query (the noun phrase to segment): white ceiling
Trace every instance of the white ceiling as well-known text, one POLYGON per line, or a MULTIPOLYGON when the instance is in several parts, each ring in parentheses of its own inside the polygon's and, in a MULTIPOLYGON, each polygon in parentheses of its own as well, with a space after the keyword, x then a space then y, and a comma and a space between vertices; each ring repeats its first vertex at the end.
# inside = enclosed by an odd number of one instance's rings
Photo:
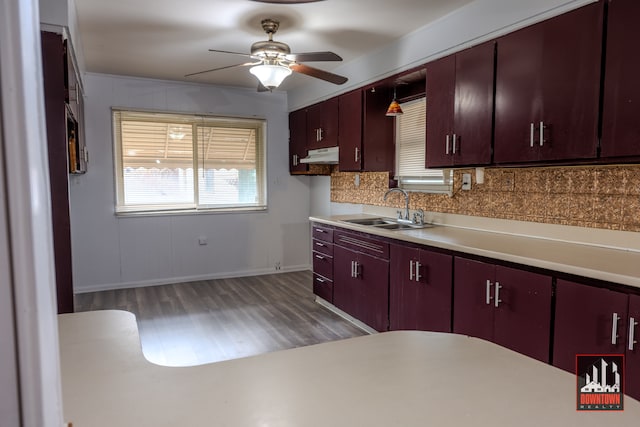
MULTIPOLYGON (((330 0, 294 5, 279 5, 243 0, 76 0, 79 30, 87 71, 91 72, 245 87, 256 87, 257 81, 245 67, 213 72, 188 78, 183 75, 203 70, 247 62, 247 58, 236 55, 208 52, 209 48, 247 53, 254 42, 268 39, 259 22, 266 17, 280 20, 280 28, 273 39, 289 44, 293 53, 320 51, 334 51, 347 62, 371 52, 471 2, 471 0, 330 0)), ((284 90, 292 89, 309 81, 311 77, 293 74, 280 88, 284 90)), ((315 62, 308 65, 330 71, 341 63, 315 62)))

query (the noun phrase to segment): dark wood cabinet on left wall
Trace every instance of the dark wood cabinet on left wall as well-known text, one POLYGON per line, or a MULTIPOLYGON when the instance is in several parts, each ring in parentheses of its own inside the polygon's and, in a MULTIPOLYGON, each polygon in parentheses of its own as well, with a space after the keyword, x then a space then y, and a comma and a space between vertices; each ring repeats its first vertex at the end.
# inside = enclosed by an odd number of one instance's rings
POLYGON ((78 143, 83 140, 82 94, 73 63, 69 58, 66 44, 62 34, 50 32, 41 32, 42 56, 48 154, 54 252, 55 273, 57 293, 58 313, 73 312, 73 291, 70 214, 69 201, 69 173, 78 173, 86 170, 86 155, 83 144, 78 143))

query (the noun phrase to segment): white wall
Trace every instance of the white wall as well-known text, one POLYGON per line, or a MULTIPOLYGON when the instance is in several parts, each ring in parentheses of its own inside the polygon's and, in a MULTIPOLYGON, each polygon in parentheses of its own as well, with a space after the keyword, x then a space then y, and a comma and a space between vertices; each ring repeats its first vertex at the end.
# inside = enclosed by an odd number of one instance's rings
POLYGON ((309 217, 310 195, 308 177, 291 177, 288 172, 288 119, 286 93, 258 93, 254 90, 230 88, 92 74, 87 74, 85 108, 86 137, 90 161, 86 175, 72 177, 70 185, 74 287, 76 292, 158 283, 172 283, 178 281, 274 272, 276 263, 280 262, 283 270, 309 268, 309 217), (267 125, 268 212, 249 213, 119 217, 114 214, 115 203, 111 117, 111 106, 167 111, 207 113, 221 115, 266 118, 267 125), (207 236, 209 245, 198 246, 198 236, 207 236))
POLYGON ((469 4, 431 23, 396 41, 381 47, 378 51, 341 65, 333 71, 350 79, 345 85, 337 86, 321 82, 310 81, 301 88, 289 92, 289 106, 291 111, 348 91, 397 73, 426 63, 430 61, 462 49, 499 36, 525 26, 598 0, 475 0, 469 4))

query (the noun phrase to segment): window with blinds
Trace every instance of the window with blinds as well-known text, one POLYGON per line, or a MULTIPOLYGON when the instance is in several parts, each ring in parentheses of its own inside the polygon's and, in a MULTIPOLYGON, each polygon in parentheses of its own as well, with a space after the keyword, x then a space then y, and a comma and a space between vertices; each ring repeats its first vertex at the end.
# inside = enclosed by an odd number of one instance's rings
POLYGON ((400 187, 406 190, 439 193, 450 193, 452 189, 451 169, 425 169, 426 128, 427 124, 425 97, 412 101, 400 104, 404 114, 396 117, 396 178, 400 187))
POLYGON ((117 184, 117 201, 116 212, 138 212, 200 210, 266 210, 265 120, 221 118, 209 116, 131 111, 113 109, 113 117, 115 148, 115 172, 117 184))

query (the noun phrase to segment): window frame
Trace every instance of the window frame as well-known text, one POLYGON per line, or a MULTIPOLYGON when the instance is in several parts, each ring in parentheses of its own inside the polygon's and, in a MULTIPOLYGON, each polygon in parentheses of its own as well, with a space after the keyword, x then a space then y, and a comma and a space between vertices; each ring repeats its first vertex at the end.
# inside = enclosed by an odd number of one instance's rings
POLYGON ((155 215, 217 213, 263 212, 268 210, 267 134, 267 119, 252 117, 239 117, 212 115, 197 113, 174 112, 116 107, 111 107, 113 153, 114 158, 115 202, 115 215, 155 215), (193 171, 193 203, 145 204, 125 205, 125 193, 123 148, 121 132, 121 113, 138 114, 142 116, 149 115, 144 120, 159 123, 181 123, 192 127, 192 148, 191 167, 193 171), (253 128, 256 132, 255 140, 256 148, 256 190, 260 199, 254 204, 231 204, 218 206, 199 203, 199 189, 198 166, 200 162, 198 142, 198 127, 230 127, 253 128))
MULTIPOLYGON (((453 190, 453 175, 451 169, 430 169, 424 168, 425 174, 421 175, 414 175, 402 176, 400 170, 402 149, 401 136, 401 124, 403 115, 396 117, 395 135, 396 147, 395 156, 396 160, 395 168, 396 174, 394 178, 398 183, 398 187, 408 191, 428 193, 446 194, 451 195, 453 190)), ((399 104, 404 111, 410 110, 412 106, 418 103, 424 103, 425 107, 425 117, 427 117, 426 98, 422 97, 399 104)), ((426 118, 423 134, 425 139, 423 144, 422 159, 426 159, 426 127, 428 124, 428 118, 426 118)))

